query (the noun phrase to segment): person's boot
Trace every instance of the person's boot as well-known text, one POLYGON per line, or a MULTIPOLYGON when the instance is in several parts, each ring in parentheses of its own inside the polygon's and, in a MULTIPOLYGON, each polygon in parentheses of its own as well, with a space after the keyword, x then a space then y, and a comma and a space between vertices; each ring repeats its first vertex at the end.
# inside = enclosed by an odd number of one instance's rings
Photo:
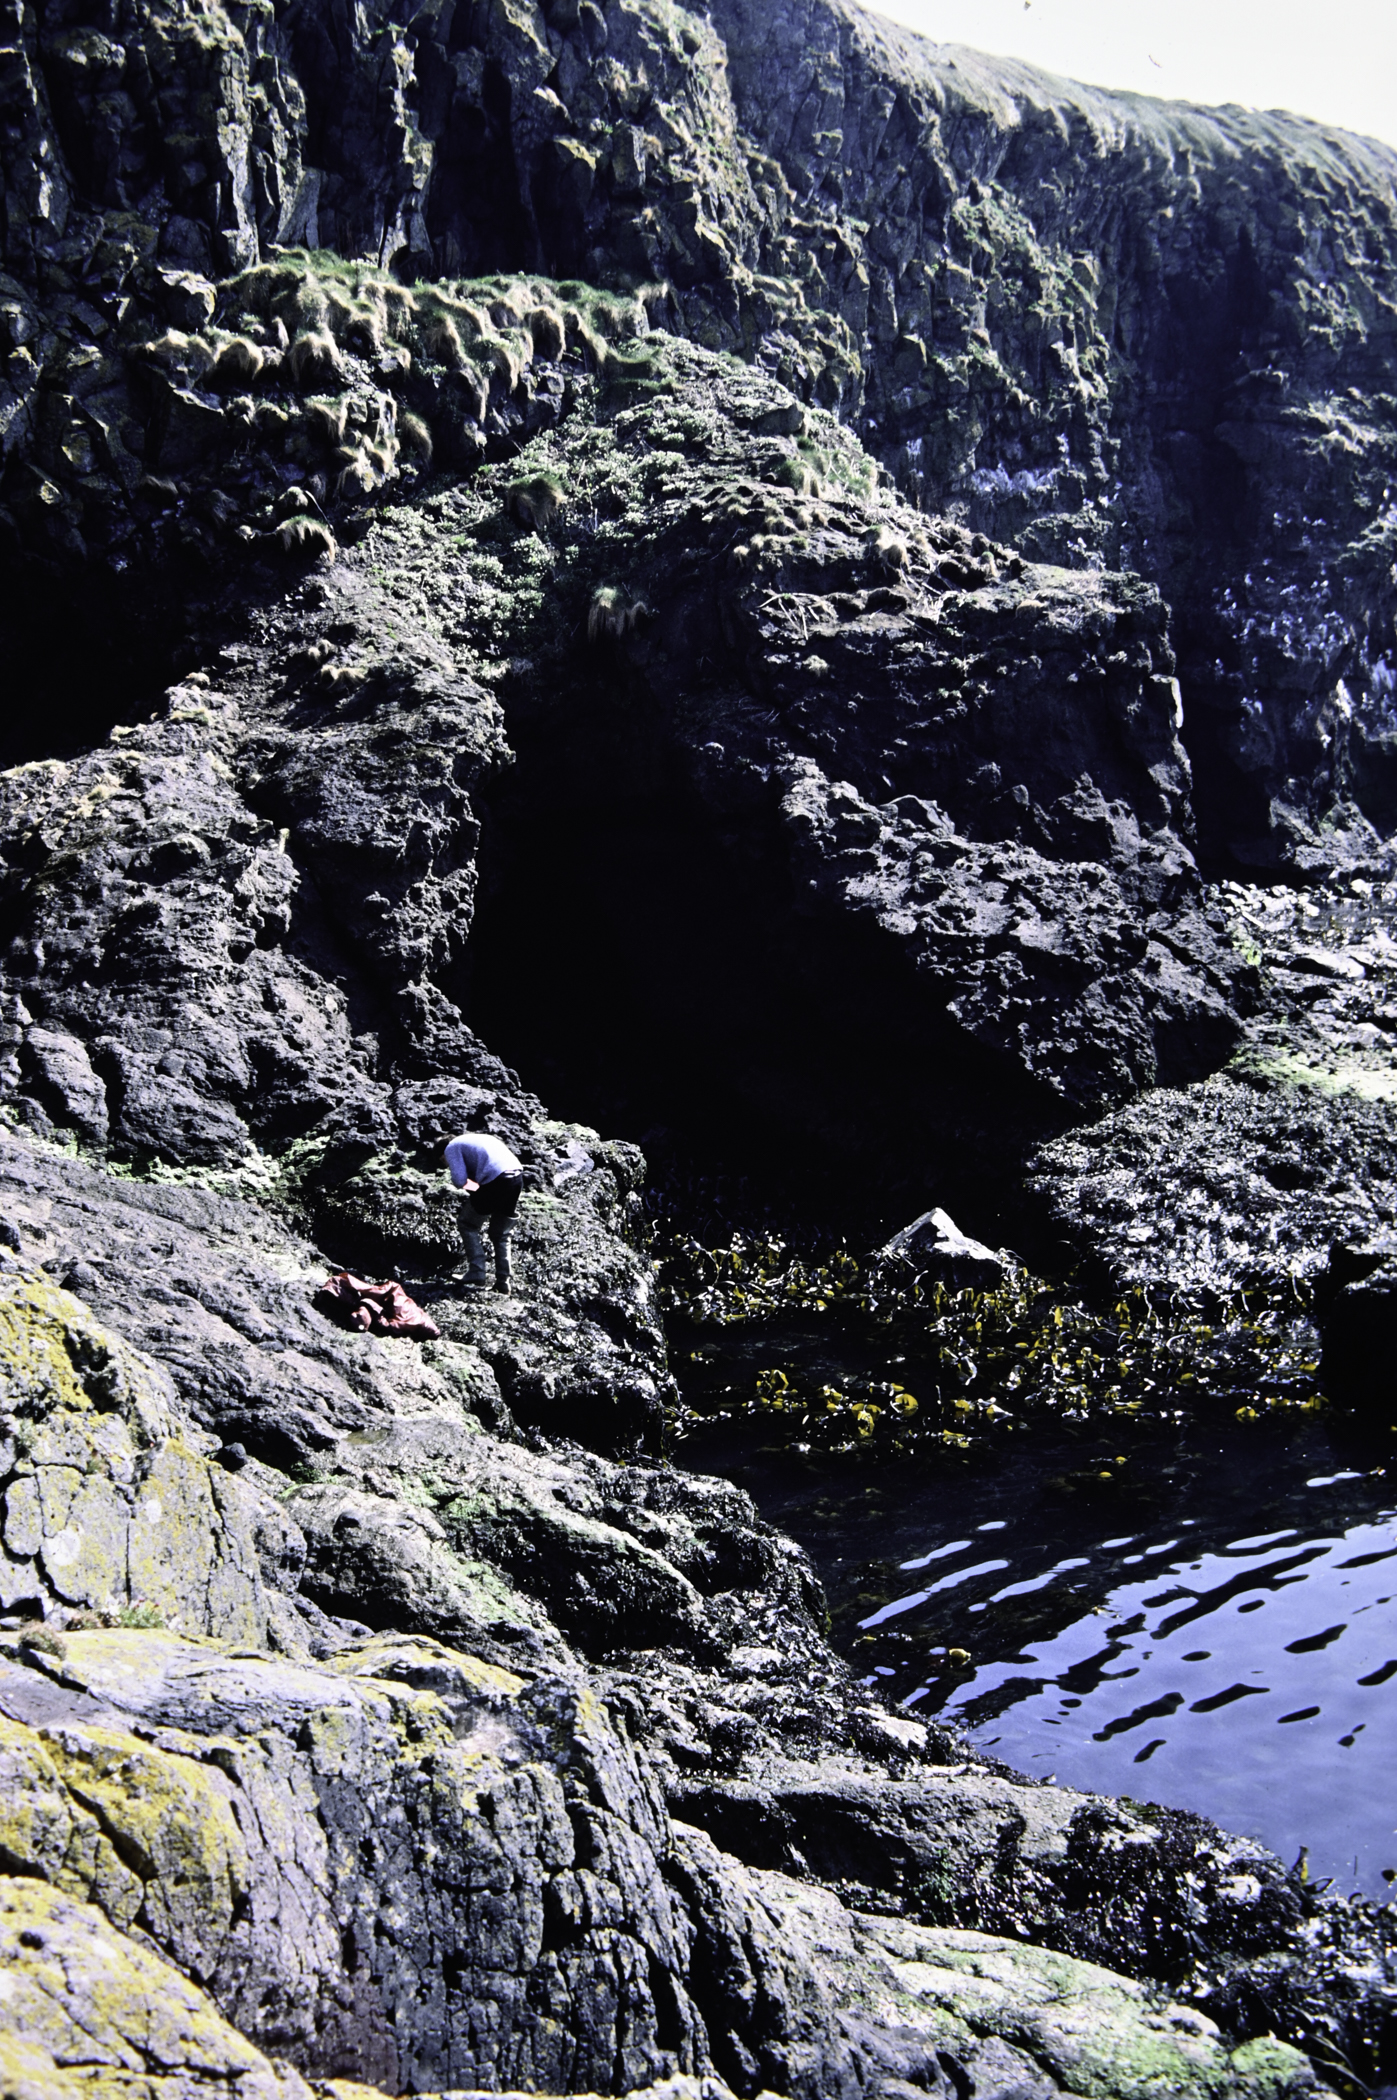
POLYGON ((511 1289, 511 1268, 507 1234, 501 1234, 494 1244, 495 1262, 495 1278, 494 1287, 497 1293, 509 1294, 511 1289))
POLYGON ((489 1271, 482 1234, 462 1229, 462 1239, 466 1250, 468 1266, 462 1281, 466 1285, 482 1287, 489 1282, 489 1271))

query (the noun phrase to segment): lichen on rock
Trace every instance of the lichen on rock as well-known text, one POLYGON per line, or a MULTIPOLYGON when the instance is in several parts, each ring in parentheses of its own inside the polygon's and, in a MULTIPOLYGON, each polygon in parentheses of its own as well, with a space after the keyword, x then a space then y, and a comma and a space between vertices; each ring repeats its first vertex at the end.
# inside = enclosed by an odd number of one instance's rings
POLYGON ((0 1335, 7 1476, 3 1491, 3 1607, 44 1611, 58 1605, 112 1615, 143 1610, 188 1629, 256 1641, 266 1636, 266 1611, 254 1537, 252 1499, 195 1448, 175 1406, 167 1377, 100 1327, 77 1301, 43 1277, 10 1269, 0 1280, 0 1335))

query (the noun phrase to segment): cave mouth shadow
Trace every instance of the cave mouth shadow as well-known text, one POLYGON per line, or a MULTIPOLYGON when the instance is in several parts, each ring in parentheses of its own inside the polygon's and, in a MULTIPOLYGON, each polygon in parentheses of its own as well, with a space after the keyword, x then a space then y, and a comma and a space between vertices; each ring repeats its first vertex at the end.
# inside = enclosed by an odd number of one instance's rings
POLYGON ((187 623, 174 609, 156 601, 134 618, 128 593, 117 594, 94 578, 67 573, 55 576, 32 564, 20 564, 0 575, 0 658, 4 663, 8 704, 0 717, 0 771, 46 759, 71 759, 106 741, 115 727, 151 718, 169 684, 192 662, 187 623))
POLYGON ((714 1184, 730 1186, 735 1217, 773 1211, 870 1247, 935 1204, 975 1236, 1017 1246, 1036 1229, 1020 1194, 1023 1157, 1034 1143, 1079 1119, 997 1057, 959 1038, 900 955, 875 931, 800 909, 776 812, 751 811, 725 832, 688 783, 655 710, 643 695, 590 691, 539 717, 508 722, 516 763, 482 801, 481 877, 462 999, 472 1027, 560 1117, 642 1143, 677 1201, 701 1182, 700 1206, 711 1211, 714 1184))

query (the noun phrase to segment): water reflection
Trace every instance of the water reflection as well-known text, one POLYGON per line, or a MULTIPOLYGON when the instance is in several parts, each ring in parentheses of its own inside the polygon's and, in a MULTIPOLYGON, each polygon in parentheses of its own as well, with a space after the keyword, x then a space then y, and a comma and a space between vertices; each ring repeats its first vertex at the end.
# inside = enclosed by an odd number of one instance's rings
POLYGON ((1397 1471, 1359 1470, 1324 1423, 1270 1432, 1216 1423, 1183 1425, 1174 1438, 1143 1431, 1124 1470, 1109 1465, 1115 1448, 1090 1427, 1074 1436, 1022 1435, 992 1463, 961 1467, 844 1467, 765 1447, 758 1431, 691 1439, 684 1462, 738 1479, 768 1517, 806 1544, 829 1590, 836 1639, 887 1703, 923 1718, 947 1715, 1010 1764, 1072 1784, 1193 1809, 1265 1842, 1289 1861, 1307 1846, 1313 1875, 1388 1898, 1383 1869, 1397 1869, 1397 1501, 1397 1471))
MULTIPOLYGON (((1025 1649, 956 1671, 942 1650, 899 1703, 908 1710, 952 1718, 981 1745, 1026 1771, 1050 1771, 1078 1787, 1141 1795, 1208 1814, 1226 1826, 1258 1836, 1288 1857, 1308 1844, 1312 1871, 1386 1895, 1382 1869, 1397 1866, 1397 1781, 1392 1757, 1393 1679, 1397 1677, 1397 1510, 1385 1508, 1368 1521, 1306 1534, 1296 1525, 1201 1550, 1190 1545, 1188 1520, 1166 1539, 1112 1538, 990 1589, 986 1578, 1015 1566, 1009 1558, 953 1565, 973 1544, 961 1539, 901 1565, 910 1571, 943 1557, 953 1564, 934 1584, 894 1598, 858 1622, 866 1634, 956 1588, 988 1592, 960 1600, 970 1615, 1042 1591, 1072 1573, 1090 1569, 1107 1580, 1099 1602, 1025 1649)), ((873 1672, 879 1678, 903 1674, 885 1663, 873 1672)))

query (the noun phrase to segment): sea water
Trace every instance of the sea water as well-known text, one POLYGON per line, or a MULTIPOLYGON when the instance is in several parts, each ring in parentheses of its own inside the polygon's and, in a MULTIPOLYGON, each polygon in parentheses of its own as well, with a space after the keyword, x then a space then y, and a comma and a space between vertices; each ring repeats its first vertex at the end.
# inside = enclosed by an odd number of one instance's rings
POLYGON ((1319 1430, 1285 1440, 1236 1429, 1197 1433, 1131 1461, 1142 1481, 1129 1493, 1067 1446, 1022 1443, 1015 1456, 957 1473, 915 1466, 873 1468, 808 1458, 698 1435, 683 1462, 726 1472, 753 1492, 763 1513, 805 1543, 829 1591, 837 1642, 890 1709, 952 1723, 978 1746, 1025 1772, 1082 1788, 1196 1811, 1265 1845, 1312 1878, 1387 1899, 1397 1878, 1397 1473, 1346 1461, 1319 1430))
MULTIPOLYGON (((1101 1599, 1050 1636, 960 1670, 940 1658, 898 1704, 954 1722, 978 1745, 1033 1775, 1051 1772, 1074 1787, 1145 1798, 1199 1811, 1230 1829, 1260 1838, 1289 1863, 1306 1847, 1308 1872, 1379 1896, 1391 1893, 1383 1870, 1397 1879, 1397 1508, 1385 1507, 1370 1521, 1331 1528, 1317 1492, 1311 1520, 1278 1531, 1199 1546, 1186 1519, 1173 1536, 1138 1534, 1094 1540, 1088 1551, 1043 1566, 1031 1551, 1003 1558, 995 1570, 980 1558, 984 1537, 947 1556, 940 1582, 963 1589, 967 1617, 1088 1571, 1101 1599)), ((870 1615, 865 1631, 910 1608, 914 1590, 870 1615)))

